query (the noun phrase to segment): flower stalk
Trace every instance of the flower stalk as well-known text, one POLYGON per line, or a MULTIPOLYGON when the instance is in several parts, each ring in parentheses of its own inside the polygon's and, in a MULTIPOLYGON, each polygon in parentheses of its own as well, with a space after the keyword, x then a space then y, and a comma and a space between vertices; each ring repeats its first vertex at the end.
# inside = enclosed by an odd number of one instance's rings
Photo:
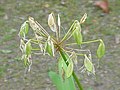
MULTIPOLYGON (((78 86, 79 90, 83 90, 83 87, 80 82, 74 71, 73 70, 72 76, 73 74, 74 79, 76 82, 78 86)), ((59 49, 59 52, 62 57, 66 63, 67 67, 69 63, 65 61, 67 61, 67 59, 64 54, 62 49, 59 49)))

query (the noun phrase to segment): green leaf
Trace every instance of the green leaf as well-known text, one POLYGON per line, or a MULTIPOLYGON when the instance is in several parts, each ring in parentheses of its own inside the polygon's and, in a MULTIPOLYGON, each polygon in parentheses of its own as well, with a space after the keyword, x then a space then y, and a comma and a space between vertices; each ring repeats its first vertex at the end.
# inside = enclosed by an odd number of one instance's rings
POLYGON ((75 29, 73 33, 73 36, 77 44, 80 45, 82 43, 82 39, 81 28, 80 24, 77 20, 75 24, 77 25, 75 25, 75 29))
POLYGON ((46 50, 50 56, 53 56, 51 45, 48 43, 47 42, 46 50))
POLYGON ((53 85, 54 83, 57 89, 58 90, 65 90, 63 84, 62 80, 61 80, 59 75, 56 73, 52 71, 51 70, 48 74, 53 83, 53 85))
POLYGON ((87 70, 87 71, 92 72, 93 71, 93 67, 94 67, 92 63, 87 56, 88 55, 85 55, 84 64, 84 65, 87 70))
POLYGON ((24 62, 24 65, 27 66, 28 64, 27 56, 26 55, 22 56, 25 58, 23 58, 24 62))
POLYGON ((66 75, 68 79, 72 74, 73 72, 73 64, 72 59, 68 66, 66 70, 66 75))
POLYGON ((74 81, 73 75, 71 75, 68 79, 65 72, 64 74, 63 69, 66 73, 67 69, 67 67, 68 67, 66 63, 66 61, 70 61, 68 60, 70 59, 68 54, 66 52, 62 52, 62 54, 60 58, 59 59, 59 63, 58 61, 59 67, 58 66, 59 70, 59 74, 61 78, 64 83, 63 82, 64 88, 64 90, 76 90, 75 84, 74 81), (65 59, 67 60, 64 60, 65 59))
MULTIPOLYGON (((62 69, 61 65, 63 65, 63 62, 61 61, 59 61, 59 66, 60 74, 58 74, 54 72, 50 71, 49 73, 49 77, 50 77, 54 85, 56 86, 57 90, 76 90, 75 87, 75 86, 73 78, 74 77, 66 78, 63 80, 62 76, 60 75, 62 75, 61 70, 62 69)), ((64 64, 65 66, 65 63, 64 64)))
POLYGON ((25 45, 25 53, 27 56, 31 55, 32 45, 31 47, 30 39, 25 45))
POLYGON ((104 56, 105 52, 105 46, 103 41, 101 39, 100 42, 99 46, 97 50, 97 54, 98 58, 102 58, 104 56))
POLYGON ((29 64, 30 64, 28 60, 29 58, 28 59, 27 55, 23 55, 22 58, 22 59, 24 63, 25 67, 29 66, 29 64))
POLYGON ((20 37, 24 37, 25 39, 25 36, 28 32, 29 26, 26 20, 21 26, 19 34, 20 37))
POLYGON ((49 35, 47 42, 45 44, 45 51, 47 51, 50 56, 54 56, 54 45, 51 39, 50 40, 50 36, 49 35))

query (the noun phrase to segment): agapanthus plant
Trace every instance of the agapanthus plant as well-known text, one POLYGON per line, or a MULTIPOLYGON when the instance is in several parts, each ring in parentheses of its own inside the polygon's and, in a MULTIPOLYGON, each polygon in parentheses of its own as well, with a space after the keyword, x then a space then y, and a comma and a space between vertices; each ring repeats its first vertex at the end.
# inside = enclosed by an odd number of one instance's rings
POLYGON ((81 49, 81 45, 87 44, 89 43, 98 42, 100 43, 97 50, 97 55, 99 59, 104 55, 105 51, 105 46, 102 40, 101 39, 84 42, 82 36, 83 38, 81 31, 81 23, 82 25, 85 21, 87 17, 87 16, 86 12, 81 19, 80 21, 76 20, 73 23, 68 31, 61 38, 61 22, 59 14, 58 13, 57 20, 56 20, 55 16, 52 12, 48 17, 48 24, 51 30, 54 34, 50 35, 47 30, 42 27, 40 23, 37 22, 34 18, 30 17, 29 17, 27 21, 24 22, 21 26, 19 34, 20 40, 20 48, 22 52, 22 60, 23 60, 26 67, 30 67, 28 69, 29 72, 32 64, 31 56, 35 51, 39 51, 41 53, 38 53, 44 55, 48 54, 49 56, 56 57, 56 53, 60 54, 59 55, 58 64, 58 69, 59 73, 58 74, 55 72, 51 71, 50 70, 49 75, 54 84, 56 85, 57 89, 58 90, 76 90, 75 84, 74 81, 77 83, 79 90, 83 90, 83 88, 74 71, 74 65, 77 65, 78 63, 78 56, 84 56, 83 64, 82 68, 84 69, 81 69, 85 71, 88 73, 94 74, 95 76, 95 68, 93 62, 92 64, 92 59, 90 50, 83 50, 81 49), (28 33, 30 28, 34 31, 33 36, 28 38, 28 33), (71 38, 74 38, 74 42, 70 43, 69 44, 70 37, 71 38), (77 48, 72 48, 73 45, 77 45, 79 47, 77 48), (82 51, 86 51, 88 53, 82 53, 82 51), (69 41, 69 42, 66 42, 67 41, 69 41))

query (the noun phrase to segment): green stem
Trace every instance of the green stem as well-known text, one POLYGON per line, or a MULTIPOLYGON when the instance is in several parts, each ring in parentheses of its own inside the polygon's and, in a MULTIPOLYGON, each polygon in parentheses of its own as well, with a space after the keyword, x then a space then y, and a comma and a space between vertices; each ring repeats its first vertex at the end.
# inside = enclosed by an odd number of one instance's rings
POLYGON ((68 43, 70 44, 66 44, 66 46, 77 45, 77 43, 68 43))
MULTIPOLYGON (((95 40, 84 42, 81 43, 83 44, 87 44, 97 42, 101 41, 101 39, 97 39, 99 40, 95 40)), ((71 45, 69 46, 73 45, 77 45, 77 43, 69 43, 71 44, 66 44, 66 46, 68 46, 71 45)))
POLYGON ((75 20, 68 31, 65 35, 60 42, 61 43, 64 41, 69 39, 72 35, 72 33, 75 29, 74 24, 75 26, 76 21, 77 20, 75 20))
MULTIPOLYGON (((86 54, 82 54, 76 53, 76 55, 83 56, 86 54)), ((70 51, 65 51, 67 52, 71 54, 73 53, 70 51)))
POLYGON ((32 48, 33 51, 38 51, 42 49, 36 48, 32 48))
POLYGON ((79 81, 79 80, 74 71, 73 72, 72 74, 80 90, 83 90, 83 88, 80 82, 79 81))
POLYGON ((83 44, 87 44, 97 42, 98 42, 102 39, 97 39, 99 40, 95 40, 84 42, 81 43, 83 44))
MULTIPOLYGON (((83 90, 83 87, 80 82, 74 71, 73 72, 72 74, 78 86, 79 90, 83 90)), ((64 54, 62 49, 59 50, 59 51, 61 55, 66 63, 67 66, 69 63, 65 61, 67 61, 67 60, 66 56, 64 54)))

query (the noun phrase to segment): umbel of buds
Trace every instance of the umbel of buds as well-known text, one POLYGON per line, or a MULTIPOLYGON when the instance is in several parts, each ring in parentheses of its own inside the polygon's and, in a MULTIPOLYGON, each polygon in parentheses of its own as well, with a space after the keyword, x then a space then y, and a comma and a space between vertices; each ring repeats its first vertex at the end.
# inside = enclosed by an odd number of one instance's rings
POLYGON ((79 20, 81 21, 75 20, 73 23, 70 27, 68 31, 65 33, 63 37, 61 37, 61 21, 60 16, 58 13, 57 20, 53 13, 50 13, 48 17, 48 25, 51 31, 56 34, 50 35, 47 30, 42 27, 40 23, 37 22, 34 18, 30 17, 29 17, 27 21, 24 22, 21 26, 19 34, 20 40, 20 49, 22 52, 22 59, 24 62, 25 66, 29 66, 29 71, 32 64, 32 57, 30 57, 34 54, 38 54, 45 55, 47 54, 52 57, 56 57, 56 53, 58 53, 60 58, 59 57, 58 63, 59 75, 58 75, 54 72, 50 72, 49 75, 55 85, 57 86, 58 90, 75 90, 75 87, 73 78, 74 78, 80 90, 83 90, 75 73, 74 72, 74 65, 76 65, 77 67, 78 62, 76 61, 80 60, 76 57, 81 56, 85 57, 84 58, 83 62, 82 71, 86 71, 88 73, 94 74, 95 76, 95 69, 94 65, 92 61, 92 56, 90 50, 87 49, 83 50, 79 47, 82 45, 91 43, 98 42, 100 43, 97 50, 96 49, 98 59, 100 59, 104 56, 105 52, 105 47, 104 42, 100 39, 96 40, 84 41, 83 38, 81 27, 81 23, 82 25, 85 21, 87 17, 87 16, 86 12, 81 19, 79 20), (32 37, 28 35, 30 33, 28 33, 30 29, 29 29, 30 27, 33 31, 33 35, 32 37), (70 38, 74 38, 74 41, 71 43, 66 42, 66 41, 72 39, 70 38), (79 48, 73 48, 73 45, 75 45, 79 48), (71 86, 70 86, 68 82, 72 83, 71 84, 71 86), (60 85, 63 85, 63 87, 60 87, 60 85), (56 77, 55 81, 54 78, 54 77, 56 77), (59 81, 59 82, 57 81, 58 79, 59 81), (70 87, 69 89, 67 88, 70 87), (67 89, 64 89, 65 88, 67 89))

